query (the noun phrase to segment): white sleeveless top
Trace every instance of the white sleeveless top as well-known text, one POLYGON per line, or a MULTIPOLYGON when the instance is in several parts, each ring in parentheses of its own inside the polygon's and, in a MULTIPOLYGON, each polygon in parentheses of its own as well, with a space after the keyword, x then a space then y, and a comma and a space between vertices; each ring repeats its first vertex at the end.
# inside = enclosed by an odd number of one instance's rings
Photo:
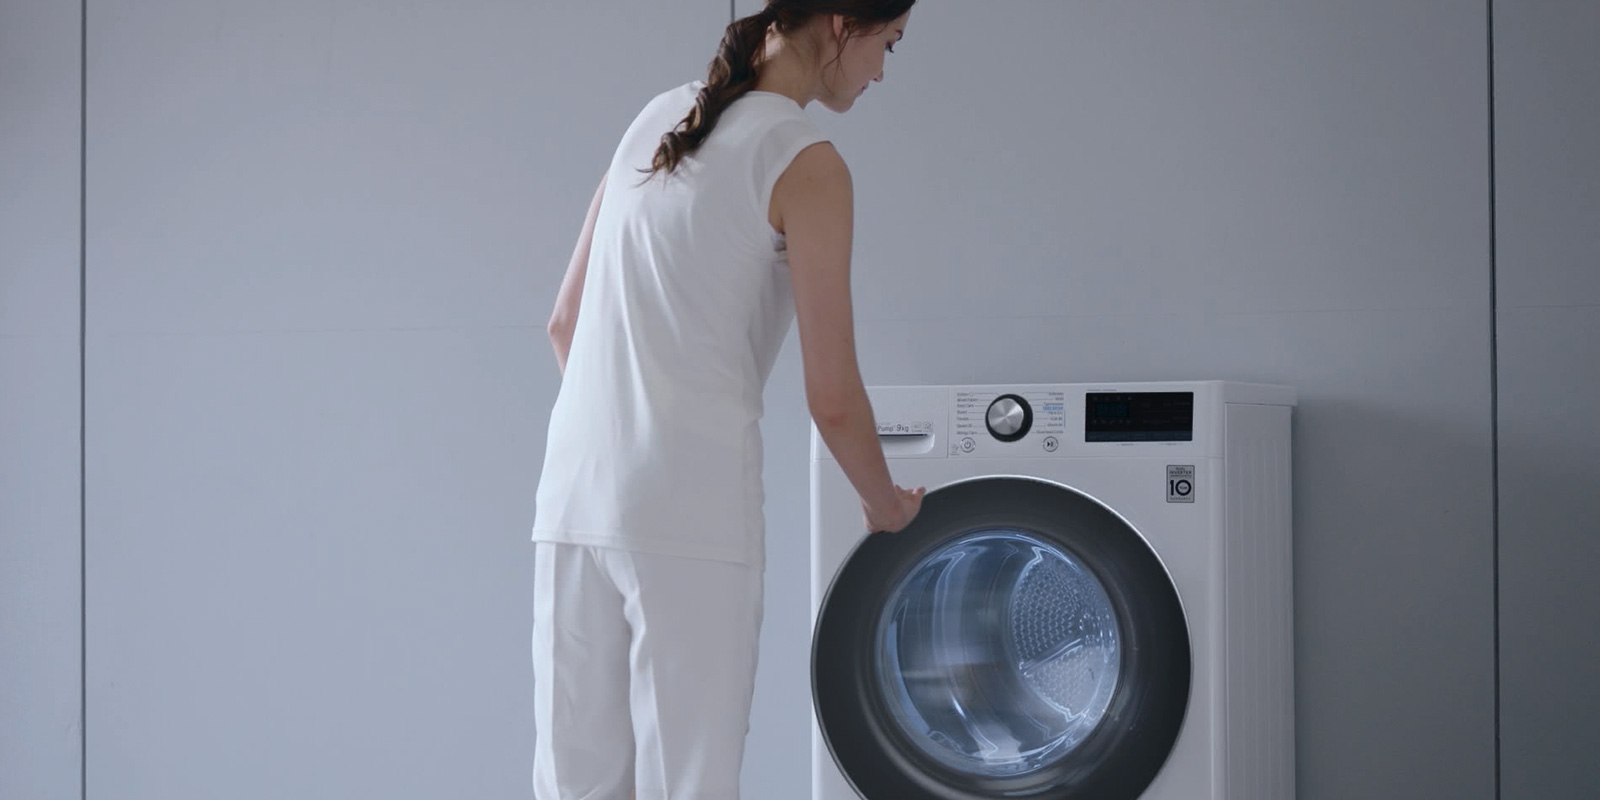
POLYGON ((763 388, 794 315, 784 241, 767 220, 773 184, 801 150, 825 139, 797 103, 782 94, 751 91, 730 105, 702 146, 669 175, 659 174, 642 183, 662 135, 686 117, 702 84, 696 81, 653 98, 628 129, 613 158, 596 224, 574 337, 562 384, 551 415, 545 460, 537 494, 533 539, 760 565, 764 559, 761 417, 763 388))

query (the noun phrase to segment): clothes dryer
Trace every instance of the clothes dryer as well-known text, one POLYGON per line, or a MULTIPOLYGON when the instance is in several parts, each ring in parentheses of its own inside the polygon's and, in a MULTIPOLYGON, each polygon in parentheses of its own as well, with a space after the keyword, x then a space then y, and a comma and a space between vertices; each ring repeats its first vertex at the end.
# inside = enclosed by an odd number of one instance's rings
POLYGON ((1032 797, 1056 800, 1293 800, 1294 788, 1290 427, 1296 392, 1286 387, 1205 380, 1169 383, 879 387, 869 389, 883 448, 897 484, 929 489, 919 518, 903 532, 866 535, 858 496, 813 430, 812 456, 813 782, 815 800, 983 800, 1032 797))

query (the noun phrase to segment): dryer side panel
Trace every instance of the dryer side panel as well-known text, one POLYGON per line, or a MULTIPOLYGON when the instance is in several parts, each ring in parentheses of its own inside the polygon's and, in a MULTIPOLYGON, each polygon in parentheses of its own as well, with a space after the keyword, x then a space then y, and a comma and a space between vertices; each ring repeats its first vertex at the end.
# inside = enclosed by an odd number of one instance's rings
POLYGON ((1228 404, 1225 425, 1224 621, 1226 656, 1226 693, 1222 705, 1227 736, 1224 745, 1225 797, 1234 800, 1291 800, 1295 795, 1293 681, 1293 615, 1291 517, 1290 407, 1285 406, 1228 404))

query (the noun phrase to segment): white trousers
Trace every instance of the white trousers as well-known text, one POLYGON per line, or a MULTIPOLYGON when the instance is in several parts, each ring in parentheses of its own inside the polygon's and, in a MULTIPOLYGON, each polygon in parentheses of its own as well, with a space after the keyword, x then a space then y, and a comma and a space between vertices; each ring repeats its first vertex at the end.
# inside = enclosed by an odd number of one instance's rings
POLYGON ((753 690, 762 610, 762 569, 740 564, 548 542, 535 542, 533 661, 535 692, 535 746, 533 780, 535 800, 627 800, 636 793, 638 800, 736 800, 753 690))

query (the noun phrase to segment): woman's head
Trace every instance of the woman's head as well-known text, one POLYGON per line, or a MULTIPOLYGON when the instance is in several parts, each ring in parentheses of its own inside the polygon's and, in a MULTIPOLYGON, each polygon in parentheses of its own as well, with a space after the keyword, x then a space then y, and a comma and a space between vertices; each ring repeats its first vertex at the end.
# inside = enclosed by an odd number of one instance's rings
POLYGON ((675 129, 663 136, 649 172, 671 171, 706 139, 725 109, 765 77, 793 96, 817 100, 834 112, 846 112, 871 82, 882 80, 885 56, 904 33, 905 21, 915 0, 770 0, 761 12, 729 24, 693 109, 675 129))

